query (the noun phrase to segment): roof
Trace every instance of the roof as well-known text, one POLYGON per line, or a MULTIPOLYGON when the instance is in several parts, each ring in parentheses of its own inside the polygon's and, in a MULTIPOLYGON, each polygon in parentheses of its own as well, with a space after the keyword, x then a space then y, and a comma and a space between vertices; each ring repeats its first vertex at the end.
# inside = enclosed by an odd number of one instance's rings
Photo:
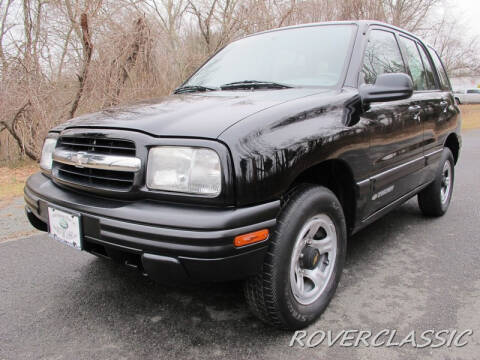
POLYGON ((360 29, 366 29, 368 26, 375 25, 389 28, 396 31, 402 32, 418 40, 428 46, 429 45, 418 36, 406 30, 390 24, 379 21, 373 20, 346 20, 344 21, 339 21, 319 22, 311 23, 299 24, 283 27, 273 29, 259 32, 248 35, 247 37, 265 33, 305 27, 317 26, 332 25, 354 24, 359 26, 360 29))

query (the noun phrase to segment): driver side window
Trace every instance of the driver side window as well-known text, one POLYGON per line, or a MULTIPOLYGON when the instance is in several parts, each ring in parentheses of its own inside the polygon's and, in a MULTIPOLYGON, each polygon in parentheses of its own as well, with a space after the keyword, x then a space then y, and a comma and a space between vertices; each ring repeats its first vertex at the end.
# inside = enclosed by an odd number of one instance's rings
POLYGON ((397 41, 394 34, 392 32, 381 30, 373 30, 370 31, 368 43, 364 54, 362 72, 363 78, 363 82, 367 84, 374 84, 378 75, 386 73, 406 73, 405 67, 397 41))

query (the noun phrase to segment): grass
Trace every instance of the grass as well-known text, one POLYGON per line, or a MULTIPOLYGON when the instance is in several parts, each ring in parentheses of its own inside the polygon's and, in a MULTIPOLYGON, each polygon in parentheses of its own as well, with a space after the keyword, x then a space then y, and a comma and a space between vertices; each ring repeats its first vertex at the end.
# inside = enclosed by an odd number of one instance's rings
POLYGON ((2 165, 0 165, 0 203, 8 202, 10 200, 16 197, 23 195, 23 189, 27 178, 32 174, 39 170, 38 164, 32 161, 19 161, 19 162, 2 165))
POLYGON ((465 130, 480 128, 480 104, 474 104, 470 105, 460 105, 460 107, 462 115, 462 129, 465 130))

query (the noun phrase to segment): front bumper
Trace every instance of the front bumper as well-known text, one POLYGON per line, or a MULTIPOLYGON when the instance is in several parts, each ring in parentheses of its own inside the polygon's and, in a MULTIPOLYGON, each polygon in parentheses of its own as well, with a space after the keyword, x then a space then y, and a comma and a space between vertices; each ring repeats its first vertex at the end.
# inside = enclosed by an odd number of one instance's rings
POLYGON ((232 243, 235 236, 266 228, 273 229, 280 206, 279 201, 243 208, 227 208, 223 209, 171 203, 164 203, 151 200, 127 201, 110 199, 79 193, 58 186, 42 173, 38 173, 31 176, 27 181, 24 192, 28 217, 33 226, 46 231, 48 222, 48 207, 52 206, 61 210, 77 213, 81 215, 81 229, 83 236, 83 249, 96 255, 107 257, 140 270, 159 282, 169 282, 227 281, 244 278, 258 272, 261 268, 269 240, 237 249, 232 243))

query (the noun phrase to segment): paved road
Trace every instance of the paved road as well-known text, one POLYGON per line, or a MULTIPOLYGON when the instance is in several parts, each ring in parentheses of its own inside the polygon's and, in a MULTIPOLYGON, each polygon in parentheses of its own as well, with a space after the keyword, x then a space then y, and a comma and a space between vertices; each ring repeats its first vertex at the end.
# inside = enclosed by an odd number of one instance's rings
POLYGON ((439 220, 422 218, 414 199, 350 240, 346 269, 336 296, 322 318, 310 327, 309 331, 322 330, 362 329, 374 332, 383 329, 397 329, 404 337, 412 330, 419 332, 429 329, 474 329, 467 346, 461 348, 417 349, 407 346, 401 348, 369 347, 350 348, 321 345, 311 350, 287 347, 293 333, 276 331, 263 325, 249 314, 236 284, 180 289, 169 288, 157 285, 137 273, 59 244, 44 235, 39 235, 0 243, 0 359, 247 359, 410 359, 478 359, 480 352, 480 165, 480 130, 464 133, 464 146, 461 161, 457 168, 457 178, 453 202, 448 214, 439 220))

